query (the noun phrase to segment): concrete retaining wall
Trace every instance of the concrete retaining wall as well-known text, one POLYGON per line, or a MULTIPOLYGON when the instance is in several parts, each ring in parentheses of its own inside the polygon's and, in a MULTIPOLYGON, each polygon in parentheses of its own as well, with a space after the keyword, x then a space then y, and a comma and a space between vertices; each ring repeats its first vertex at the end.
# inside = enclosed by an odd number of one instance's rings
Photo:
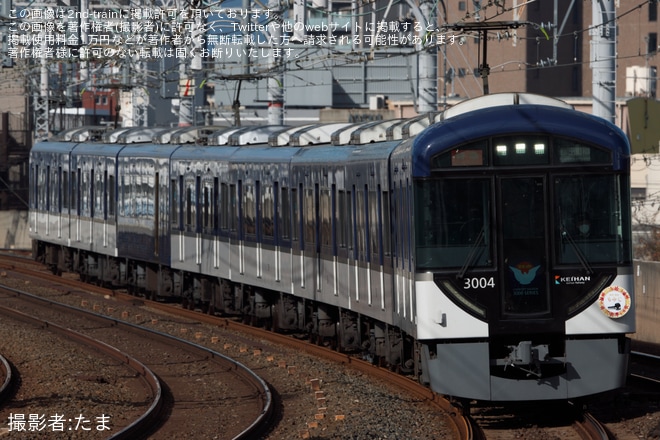
POLYGON ((31 250, 31 241, 28 232, 28 211, 9 210, 7 211, 0 211, 0 249, 20 249, 31 250))
POLYGON ((635 275, 635 294, 634 299, 636 303, 636 323, 637 333, 631 337, 639 341, 660 344, 660 327, 659 323, 660 315, 660 262, 635 261, 634 267, 635 275))

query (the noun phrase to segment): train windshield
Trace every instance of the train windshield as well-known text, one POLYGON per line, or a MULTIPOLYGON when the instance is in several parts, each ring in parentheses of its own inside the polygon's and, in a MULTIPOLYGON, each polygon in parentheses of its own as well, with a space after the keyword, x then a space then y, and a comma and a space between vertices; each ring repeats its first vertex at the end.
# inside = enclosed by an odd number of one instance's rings
POLYGON ((623 176, 617 175, 587 175, 556 176, 554 180, 556 223, 556 259, 558 264, 575 265, 579 264, 589 271, 589 265, 595 263, 618 263, 630 261, 628 240, 629 215, 621 209, 628 192, 622 189, 627 187, 627 182, 622 182, 623 176))
POLYGON ((465 179, 423 180, 416 182, 416 205, 415 219, 416 223, 417 265, 421 268, 458 268, 463 271, 473 267, 492 266, 491 232, 490 221, 492 217, 490 204, 491 194, 491 183, 490 179, 467 178, 465 179))

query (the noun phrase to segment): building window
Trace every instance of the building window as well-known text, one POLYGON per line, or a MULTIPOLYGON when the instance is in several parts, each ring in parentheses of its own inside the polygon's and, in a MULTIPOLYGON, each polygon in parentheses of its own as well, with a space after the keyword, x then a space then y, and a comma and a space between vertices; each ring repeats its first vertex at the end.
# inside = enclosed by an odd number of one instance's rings
POLYGON ((657 52, 658 47, 657 38, 657 33, 649 33, 647 43, 648 41, 647 52, 647 53, 651 54, 657 52))
POLYGON ((657 21, 657 3, 655 0, 651 0, 648 4, 649 8, 648 13, 649 18, 649 22, 653 22, 657 21))
POLYGON ((458 10, 461 11, 466 11, 466 2, 464 1, 459 1, 458 4, 458 10))

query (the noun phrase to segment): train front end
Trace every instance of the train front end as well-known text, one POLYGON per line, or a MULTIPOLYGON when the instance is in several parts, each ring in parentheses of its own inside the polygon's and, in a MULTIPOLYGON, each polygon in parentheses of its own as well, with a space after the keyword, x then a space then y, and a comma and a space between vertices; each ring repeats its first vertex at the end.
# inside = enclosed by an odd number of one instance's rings
POLYGON ((618 128, 602 120, 561 106, 519 104, 471 110, 455 116, 423 132, 410 148, 410 170, 414 200, 413 225, 417 338, 421 343, 422 374, 436 392, 461 398, 495 401, 574 399, 615 389, 625 385, 629 349, 627 334, 635 331, 631 237, 629 168, 630 154, 628 140, 618 128))

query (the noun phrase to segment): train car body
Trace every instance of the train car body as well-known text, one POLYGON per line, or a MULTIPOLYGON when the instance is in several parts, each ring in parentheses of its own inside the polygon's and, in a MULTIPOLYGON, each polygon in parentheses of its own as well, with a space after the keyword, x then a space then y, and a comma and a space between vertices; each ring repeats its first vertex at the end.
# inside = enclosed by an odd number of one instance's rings
POLYGON ((449 395, 464 394, 482 400, 564 399, 597 393, 625 383, 628 347, 624 335, 635 330, 635 314, 630 312, 632 285, 629 197, 629 146, 621 131, 597 118, 558 106, 512 105, 471 110, 454 116, 427 129, 410 144, 393 153, 392 162, 406 177, 414 182, 415 279, 417 339, 423 342, 423 370, 434 376, 428 379, 436 391, 449 395))
MULTIPOLYGON (((629 349, 627 334, 635 331, 630 230, 629 144, 620 130, 601 119, 575 111, 562 101, 522 94, 499 94, 471 100, 428 118, 437 122, 422 130, 398 120, 397 125, 408 129, 389 130, 389 142, 370 125, 319 125, 295 130, 285 127, 225 129, 209 137, 210 146, 141 144, 102 148, 108 159, 92 158, 93 144, 74 146, 62 142, 38 144, 33 151, 30 225, 36 255, 58 270, 67 269, 52 254, 78 245, 51 232, 64 217, 59 202, 47 198, 38 184, 63 185, 54 169, 79 169, 89 176, 89 203, 93 210, 84 228, 108 227, 116 236, 115 246, 109 236, 91 234, 92 243, 108 243, 108 248, 79 245, 87 258, 107 261, 112 270, 94 273, 100 281, 128 287, 156 298, 175 298, 213 313, 233 315, 281 331, 307 334, 311 339, 343 351, 359 353, 375 362, 416 376, 437 392, 463 399, 506 401, 573 399, 612 390, 624 385, 629 349)), ((61 197, 70 200, 73 189, 69 176, 61 197)), ((87 221, 82 207, 75 221, 87 221)))
POLYGON ((97 144, 57 142, 37 145, 31 150, 30 162, 32 180, 31 185, 31 233, 34 238, 40 238, 37 242, 57 244, 45 250, 44 261, 53 266, 83 272, 95 277, 109 268, 103 263, 108 260, 97 256, 117 256, 116 193, 116 172, 117 155, 123 146, 111 144, 97 144))

